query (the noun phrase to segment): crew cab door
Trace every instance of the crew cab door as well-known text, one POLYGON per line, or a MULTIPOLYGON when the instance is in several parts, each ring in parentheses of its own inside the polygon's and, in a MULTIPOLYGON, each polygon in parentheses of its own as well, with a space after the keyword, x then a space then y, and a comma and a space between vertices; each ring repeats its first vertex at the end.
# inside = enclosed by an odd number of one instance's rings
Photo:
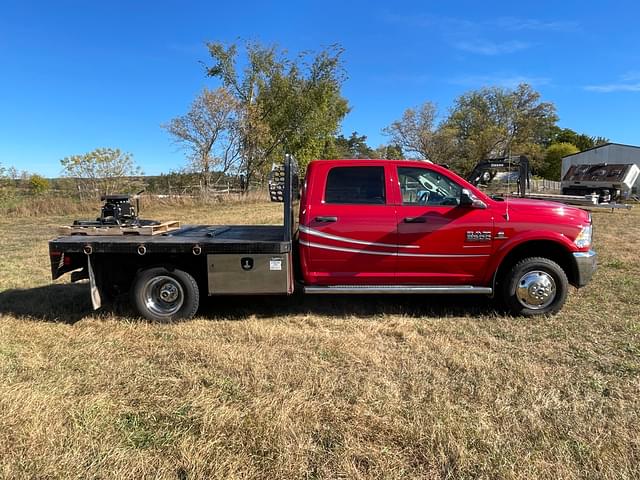
POLYGON ((391 283, 395 274, 397 245, 397 230, 395 206, 388 203, 391 167, 363 160, 355 166, 351 163, 343 166, 332 163, 314 165, 313 173, 307 173, 313 182, 308 193, 310 199, 302 215, 299 230, 299 242, 305 280, 306 284, 327 285, 346 284, 353 285, 391 283))
POLYGON ((398 166, 396 172, 397 176, 398 196, 397 218, 398 224, 398 244, 417 247, 413 249, 399 248, 397 266, 397 283, 442 285, 479 285, 489 260, 492 248, 493 222, 491 210, 459 205, 463 187, 444 174, 428 167, 398 166))

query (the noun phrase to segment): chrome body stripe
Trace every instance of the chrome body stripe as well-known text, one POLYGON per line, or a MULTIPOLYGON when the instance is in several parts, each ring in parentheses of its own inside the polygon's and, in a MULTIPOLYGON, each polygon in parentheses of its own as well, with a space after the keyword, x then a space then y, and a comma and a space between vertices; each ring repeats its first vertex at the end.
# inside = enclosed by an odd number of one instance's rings
POLYGON ((488 257, 488 254, 415 254, 411 253, 389 252, 370 251, 366 250, 332 246, 299 240, 300 245, 309 246, 307 247, 352 253, 357 253, 373 255, 398 256, 407 257, 439 258, 463 258, 484 257, 488 257))
POLYGON ((298 242, 302 245, 314 248, 326 249, 327 250, 338 251, 352 253, 360 253, 374 255, 392 256, 396 255, 396 252, 388 252, 368 251, 356 249, 341 247, 336 247, 327 245, 319 244, 312 242, 308 242, 301 240, 298 242))
POLYGON ((304 291, 308 294, 350 294, 354 293, 363 294, 462 294, 482 294, 489 295, 493 293, 492 287, 481 287, 462 285, 458 286, 398 285, 334 285, 330 286, 305 286, 304 291))
POLYGON ((310 235, 328 239, 348 243, 370 246, 375 246, 393 248, 420 248, 416 245, 406 245, 392 244, 372 242, 368 242, 335 235, 327 233, 310 228, 303 225, 299 225, 299 230, 304 233, 310 235))

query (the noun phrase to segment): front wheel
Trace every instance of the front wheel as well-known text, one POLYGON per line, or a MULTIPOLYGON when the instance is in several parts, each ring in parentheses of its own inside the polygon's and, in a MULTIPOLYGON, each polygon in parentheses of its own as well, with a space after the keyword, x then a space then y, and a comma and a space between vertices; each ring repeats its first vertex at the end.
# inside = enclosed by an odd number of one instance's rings
POLYGON ((533 316, 557 313, 565 303, 568 291, 568 280, 565 272, 558 264, 549 259, 541 257, 531 257, 522 260, 515 264, 505 276, 502 287, 502 294, 507 307, 516 315, 533 316))
POLYGON ((139 273, 133 283, 131 292, 132 302, 139 314, 149 320, 164 323, 193 318, 198 308, 199 302, 199 291, 197 283, 191 275, 181 270, 175 269, 171 270, 162 266, 145 270, 139 273))

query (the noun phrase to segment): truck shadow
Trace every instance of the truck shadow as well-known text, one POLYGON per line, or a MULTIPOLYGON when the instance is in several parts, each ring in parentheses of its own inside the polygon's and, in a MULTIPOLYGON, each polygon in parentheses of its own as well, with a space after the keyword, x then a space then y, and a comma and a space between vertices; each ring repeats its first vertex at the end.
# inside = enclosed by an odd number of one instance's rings
POLYGON ((400 315, 413 318, 436 318, 454 316, 462 316, 497 315, 504 314, 496 304, 487 297, 475 295, 321 295, 309 295, 298 294, 288 297, 262 296, 209 297, 200 308, 199 315, 209 319, 232 320, 243 320, 249 318, 266 318, 283 315, 313 315, 339 318, 348 317, 370 318, 382 315, 400 315))
MULTIPOLYGON (((368 318, 383 315, 400 315, 415 318, 492 315, 504 313, 497 310, 495 304, 484 296, 408 295, 311 295, 296 294, 291 296, 237 296, 209 297, 204 300, 198 313, 198 317, 213 320, 234 320, 239 321, 251 318, 267 318, 285 315, 314 315, 332 317, 355 317, 368 318)), ((113 315, 131 318, 135 316, 124 297, 96 312, 91 309, 88 284, 53 284, 29 289, 11 289, 0 292, 0 314, 10 315, 28 320, 73 324, 89 316, 113 315)))
POLYGON ((11 315, 24 319, 73 324, 92 313, 88 284, 53 284, 27 289, 10 289, 0 292, 0 314, 11 315))

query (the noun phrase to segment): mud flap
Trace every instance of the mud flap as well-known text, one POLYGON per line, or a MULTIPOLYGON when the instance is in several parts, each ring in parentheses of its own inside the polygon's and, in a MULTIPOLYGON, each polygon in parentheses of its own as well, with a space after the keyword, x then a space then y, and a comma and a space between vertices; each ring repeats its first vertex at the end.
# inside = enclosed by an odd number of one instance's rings
POLYGON ((89 254, 87 260, 88 267, 88 271, 90 286, 90 293, 92 305, 94 310, 100 309, 101 305, 101 297, 99 289, 96 283, 95 276, 92 265, 92 260, 89 254))

